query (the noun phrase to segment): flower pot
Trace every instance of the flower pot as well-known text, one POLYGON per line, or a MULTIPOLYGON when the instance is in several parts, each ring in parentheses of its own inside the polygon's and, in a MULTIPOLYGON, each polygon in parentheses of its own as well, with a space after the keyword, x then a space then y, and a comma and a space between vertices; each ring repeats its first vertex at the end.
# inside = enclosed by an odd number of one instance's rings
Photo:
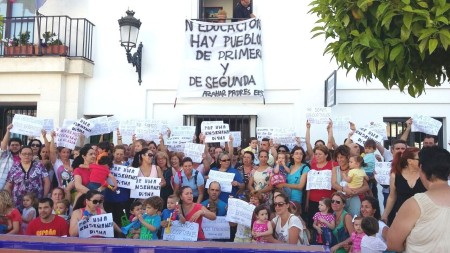
MULTIPOLYGON (((66 56, 68 53, 68 47, 64 45, 47 45, 46 47, 42 47, 41 49, 42 55, 57 55, 66 56)), ((39 54, 39 49, 37 45, 35 47, 35 53, 38 54, 39 54)))
POLYGON ((5 55, 15 56, 26 55, 33 55, 34 51, 34 47, 31 45, 23 45, 19 46, 5 47, 4 54, 5 55))

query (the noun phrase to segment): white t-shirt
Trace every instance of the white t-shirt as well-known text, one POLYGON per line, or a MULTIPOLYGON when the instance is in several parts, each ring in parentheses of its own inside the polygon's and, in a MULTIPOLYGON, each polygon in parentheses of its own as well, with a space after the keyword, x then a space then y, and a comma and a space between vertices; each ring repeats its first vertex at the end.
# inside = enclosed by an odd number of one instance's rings
MULTIPOLYGON (((303 234, 304 229, 303 225, 298 217, 292 214, 291 214, 287 221, 283 227, 281 227, 281 219, 278 215, 271 221, 275 224, 275 229, 277 237, 278 240, 284 242, 284 243, 288 243, 289 237, 289 229, 292 227, 296 227, 300 229, 300 233, 299 236, 303 234)), ((301 241, 298 239, 297 245, 302 245, 301 241)))
POLYGON ((387 226, 384 222, 379 220, 378 222, 379 224, 379 231, 376 233, 376 237, 380 239, 384 242, 385 242, 382 236, 382 234, 384 227, 388 227, 387 226))
POLYGON ((364 235, 361 241, 361 253, 380 253, 386 250, 387 248, 386 244, 383 241, 383 240, 377 237, 364 235))

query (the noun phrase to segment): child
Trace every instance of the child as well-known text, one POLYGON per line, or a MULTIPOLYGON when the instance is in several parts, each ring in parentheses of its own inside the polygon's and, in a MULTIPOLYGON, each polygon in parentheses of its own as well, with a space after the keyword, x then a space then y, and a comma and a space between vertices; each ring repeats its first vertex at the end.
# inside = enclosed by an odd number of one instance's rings
MULTIPOLYGON (((234 242, 245 243, 253 242, 252 241, 252 232, 250 227, 245 226, 241 224, 238 224, 237 227, 234 242)), ((257 193, 250 193, 250 198, 249 203, 255 206, 259 206, 259 205, 263 204, 263 196, 259 192, 257 193)))
POLYGON ((163 206, 163 199, 157 196, 154 196, 149 198, 144 201, 143 206, 145 206, 145 215, 138 215, 138 218, 141 223, 141 227, 140 238, 142 240, 158 240, 157 232, 160 227, 161 221, 161 216, 157 215, 159 210, 160 212, 163 206))
POLYGON ((286 164, 286 154, 284 153, 278 153, 277 158, 276 165, 273 170, 273 173, 270 179, 270 183, 274 186, 280 183, 286 183, 286 173, 290 173, 290 169, 286 164))
MULTIPOLYGON (((89 182, 87 186, 90 190, 97 190, 101 192, 107 187, 109 188, 110 186, 106 180, 109 178, 113 181, 114 187, 110 188, 114 192, 117 188, 118 184, 116 179, 110 171, 110 167, 112 167, 112 161, 111 157, 107 156, 102 156, 99 160, 98 164, 91 164, 88 166, 91 171, 89 182)), ((80 167, 85 168, 87 165, 80 165, 80 167)))
POLYGON ((362 157, 360 156, 351 156, 349 160, 349 169, 350 169, 347 175, 344 172, 342 175, 345 181, 348 182, 348 187, 351 189, 356 189, 362 187, 363 183, 364 180, 368 181, 369 179, 365 172, 361 167, 367 166, 366 165, 362 157))
POLYGON ((354 230, 351 235, 351 240, 352 244, 350 252, 355 253, 361 253, 361 241, 364 235, 365 235, 361 227, 362 217, 360 216, 355 216, 353 220, 354 230))
POLYGON ((55 214, 56 214, 67 221, 69 224, 70 220, 70 216, 68 214, 70 206, 70 204, 69 200, 65 199, 62 199, 56 203, 55 210, 55 214))
MULTIPOLYGON (((129 217, 130 222, 134 222, 138 220, 138 216, 143 215, 142 204, 140 201, 136 201, 132 203, 130 207, 130 219, 129 217)), ((138 239, 139 239, 140 235, 140 223, 135 223, 131 228, 128 234, 127 238, 138 239)))
POLYGON ((1 233, 6 234, 4 233, 12 232, 15 234, 20 234, 21 229, 21 225, 22 219, 20 213, 17 208, 14 208, 14 204, 10 193, 6 190, 0 190, 0 225, 1 233), (13 231, 15 230, 14 224, 19 224, 15 226, 17 231, 13 231))
POLYGON ((25 194, 23 198, 23 206, 24 208, 22 212, 22 231, 26 231, 29 222, 35 218, 36 218, 36 210, 34 207, 37 201, 35 194, 30 192, 30 193, 25 194))
POLYGON ((255 242, 265 242, 264 237, 265 236, 274 234, 273 233, 273 228, 271 222, 270 220, 269 222, 269 214, 270 212, 268 208, 264 205, 260 205, 255 208, 254 212, 254 216, 256 216, 256 220, 253 222, 252 229, 252 234, 255 242))
POLYGON ((369 195, 372 196, 377 197, 377 193, 378 189, 376 187, 377 182, 376 181, 374 177, 375 161, 376 163, 375 153, 376 149, 377 149, 375 140, 369 139, 364 143, 365 154, 363 158, 366 165, 363 168, 367 175, 369 179, 369 189, 371 189, 371 191, 369 191, 369 195))
POLYGON ((382 239, 381 239, 375 236, 379 230, 379 224, 377 220, 373 217, 367 217, 363 218, 361 223, 361 227, 363 231, 366 235, 364 235, 361 241, 361 252, 364 253, 380 253, 386 250, 387 248, 386 244, 384 243, 382 239))
POLYGON ((313 226, 316 230, 318 235, 316 239, 317 243, 325 245, 330 246, 332 237, 331 230, 335 228, 335 219, 333 214, 333 210, 331 208, 331 198, 322 198, 319 202, 318 209, 319 207, 319 212, 315 213, 313 217, 313 222, 314 220, 313 226))
MULTIPOLYGON (((170 224, 172 220, 177 220, 178 218, 177 219, 178 214, 175 212, 174 211, 178 205, 179 199, 177 196, 178 195, 170 195, 167 200, 167 209, 164 209, 161 216, 162 216, 161 227, 164 228, 170 227, 170 224)), ((164 235, 165 229, 162 229, 162 231, 161 235, 164 235)))

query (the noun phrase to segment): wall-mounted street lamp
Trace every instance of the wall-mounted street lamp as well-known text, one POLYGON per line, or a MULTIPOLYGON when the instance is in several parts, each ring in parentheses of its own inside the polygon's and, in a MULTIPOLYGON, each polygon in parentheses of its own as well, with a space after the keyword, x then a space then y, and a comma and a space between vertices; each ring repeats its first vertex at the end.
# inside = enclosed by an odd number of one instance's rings
POLYGON ((138 74, 138 80, 140 86, 142 81, 141 78, 142 56, 142 47, 143 49, 142 41, 139 45, 136 52, 131 56, 131 49, 136 47, 139 31, 142 22, 134 17, 135 11, 126 11, 127 16, 120 19, 118 21, 120 28, 120 36, 121 46, 125 47, 128 63, 132 63, 132 65, 136 67, 136 71, 138 74))

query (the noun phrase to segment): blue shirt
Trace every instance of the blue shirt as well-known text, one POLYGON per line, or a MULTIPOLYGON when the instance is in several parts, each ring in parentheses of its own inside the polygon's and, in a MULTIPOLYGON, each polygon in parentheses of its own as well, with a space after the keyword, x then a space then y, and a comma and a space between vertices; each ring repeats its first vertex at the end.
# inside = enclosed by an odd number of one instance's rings
MULTIPOLYGON (((237 197, 237 192, 239 189, 239 187, 235 186, 232 187, 232 191, 231 193, 223 192, 219 195, 219 199, 223 201, 227 204, 228 203, 228 199, 230 196, 237 197)), ((224 172, 228 173, 232 173, 234 174, 234 178, 233 181, 237 181, 239 183, 243 183, 243 179, 239 171, 233 168, 228 168, 227 171, 224 172)), ((219 171, 219 168, 215 167, 216 168, 212 168, 212 170, 219 171)))
MULTIPOLYGON (((227 212, 227 204, 223 201, 219 199, 217 205, 217 210, 216 215, 219 216, 226 216, 227 212)), ((206 200, 201 203, 203 206, 208 207, 209 201, 210 200, 206 200)))
POLYGON ((157 233, 158 229, 159 231, 161 221, 161 217, 158 215, 144 215, 144 218, 145 222, 155 227, 157 229, 153 232, 151 231, 146 227, 142 224, 141 223, 140 239, 145 240, 158 240, 157 233))
MULTIPOLYGON (((286 180, 287 184, 299 184, 301 179, 301 177, 303 174, 307 174, 310 170, 309 166, 308 166, 304 164, 300 166, 300 168, 293 174, 289 174, 286 176, 286 180)), ((293 189, 291 188, 290 198, 292 201, 296 201, 302 204, 302 191, 297 189, 293 189)))
POLYGON ((375 165, 375 154, 373 153, 366 153, 364 156, 364 161, 367 165, 368 166, 364 167, 363 168, 366 173, 366 174, 370 174, 372 175, 374 171, 375 165))
POLYGON ((203 186, 205 182, 203 176, 199 172, 194 169, 192 172, 192 176, 189 180, 182 169, 181 173, 181 177, 182 185, 180 185, 180 180, 177 172, 174 176, 174 183, 181 186, 180 187, 185 186, 189 186, 193 191, 193 197, 198 197, 199 195, 198 186, 203 186), (195 177, 197 177, 197 184, 195 184, 195 177))

